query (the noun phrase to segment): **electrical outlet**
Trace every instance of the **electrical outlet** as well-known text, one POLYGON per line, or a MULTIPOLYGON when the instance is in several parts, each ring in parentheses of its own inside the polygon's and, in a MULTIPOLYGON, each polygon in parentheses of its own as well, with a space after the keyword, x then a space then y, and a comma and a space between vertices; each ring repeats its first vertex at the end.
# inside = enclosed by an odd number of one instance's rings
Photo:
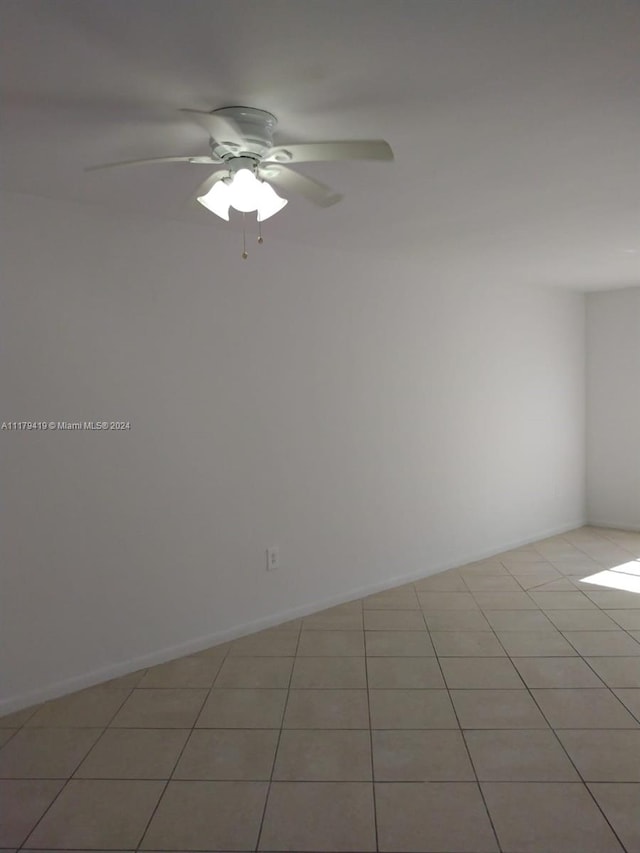
POLYGON ((271 547, 267 549, 267 571, 272 571, 280 568, 279 555, 279 551, 278 547, 271 547))

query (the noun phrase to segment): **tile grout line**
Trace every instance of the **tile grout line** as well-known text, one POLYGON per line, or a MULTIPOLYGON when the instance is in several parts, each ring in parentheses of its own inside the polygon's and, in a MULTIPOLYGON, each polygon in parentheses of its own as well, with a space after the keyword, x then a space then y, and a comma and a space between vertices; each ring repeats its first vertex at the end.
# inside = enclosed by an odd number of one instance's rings
MULTIPOLYGON (((185 727, 189 732, 182 747, 179 752, 172 769, 166 780, 158 780, 165 783, 150 816, 141 833, 138 843, 132 847, 137 851, 141 850, 141 846, 152 822, 158 810, 174 774, 178 764, 189 742, 205 704, 211 693, 216 680, 224 662, 229 654, 230 648, 222 655, 220 666, 217 670, 211 685, 206 694, 203 698, 199 709, 195 715, 191 727, 185 727)), ((203 689, 201 688, 172 688, 175 689, 203 689)))
MULTIPOLYGON (((64 781, 63 785, 39 818, 30 829, 21 845, 19 845, 16 849, 21 851, 28 840, 60 797, 65 790, 77 771, 101 739, 111 723, 131 694, 135 688, 131 688, 120 704, 112 714, 104 727, 95 727, 102 728, 102 731, 96 740, 82 756, 70 775, 64 781)), ((27 720, 22 728, 26 728, 26 723, 34 716, 37 711, 37 706, 35 711, 27 720)), ((93 727, 84 727, 70 726, 67 728, 95 728, 93 727)))
POLYGON ((428 635, 433 647, 436 661, 438 665, 451 707, 455 716, 461 738, 464 744, 467 756, 475 778, 476 785, 484 806, 498 850, 499 851, 503 850, 494 822, 486 801, 485 797, 464 733, 451 693, 450 689, 445 676, 435 644, 433 642, 426 618, 423 611, 423 616, 428 635))
POLYGON ((295 663, 297 659, 303 627, 303 619, 301 622, 298 631, 295 651, 288 684, 276 745, 273 758, 270 777, 268 781, 267 788, 262 815, 256 838, 255 851, 259 850, 260 843, 264 826, 273 780, 278 753, 284 727, 285 717, 287 709, 295 667, 295 663))
POLYGON ((364 659, 367 699, 367 706, 369 725, 369 735, 372 791, 375 844, 376 851, 380 851, 377 809, 376 782, 374 759, 373 733, 371 711, 371 698, 369 684, 368 663, 368 659, 366 643, 366 632, 364 629, 364 605, 363 608, 363 629, 364 659))
MULTIPOLYGON (((504 647, 492 625, 491 630, 499 644, 504 650, 508 660, 509 660, 516 671, 523 684, 526 691, 546 722, 563 751, 566 754, 569 761, 576 771, 583 787, 588 793, 592 800, 596 805, 599 811, 602 815, 606 823, 609 827, 613 833, 615 837, 620 844, 622 849, 626 851, 626 847, 622 843, 616 832, 604 813, 587 784, 562 743, 557 733, 555 728, 552 726, 541 708, 532 693, 531 690, 522 677, 519 672, 513 661, 511 656, 504 647)), ((493 824, 489 810, 484 797, 484 793, 478 779, 478 786, 482 796, 485 807, 495 833, 498 839, 497 833, 493 824)), ((467 751, 477 778, 477 773, 471 757, 466 739, 464 736, 464 731, 461 727, 461 730, 467 751)), ((540 612, 544 612, 533 598, 529 596, 533 602, 536 606, 536 610, 540 612)), ((576 648, 575 650, 577 655, 579 659, 583 659, 581 655, 576 648)), ((478 605, 481 613, 486 617, 483 609, 478 605)), ((475 602, 475 596, 473 595, 473 591, 469 590, 471 594, 475 602)), ((457 712, 455 709, 455 705, 451 699, 455 712, 457 717, 457 712)), ((439 664, 439 657, 436 650, 436 654, 439 664)), ((509 570, 505 565, 504 567, 508 572, 509 570)), ((525 593, 529 593, 525 589, 525 593)), ((531 612, 531 610, 527 610, 529 611, 524 612, 531 612)), ((573 644, 570 643, 573 649, 573 644)), ((499 839, 497 844, 500 844, 499 839)), ((562 687, 557 689, 563 689, 562 687)), ((444 672, 443 675, 444 678, 444 672)), ((445 681, 446 684, 446 678, 445 681)))
MULTIPOLYGON (((531 688, 527 684, 521 676, 525 689, 533 702, 546 722, 555 739, 578 775, 580 782, 589 795, 622 848, 626 852, 626 848, 622 843, 617 833, 598 803, 585 780, 558 735, 556 728, 553 726, 534 696, 531 688)), ((578 652, 578 659, 584 659, 578 652)), ((517 668, 509 656, 513 666, 517 668)), ((566 688, 557 688, 561 690, 566 688)))
MULTIPOLYGON (((589 787, 586 781, 583 777, 578 768, 565 748, 564 745, 559 737, 555 727, 552 726, 549 720, 532 693, 532 689, 528 686, 520 674, 512 660, 511 656, 507 654, 509 659, 516 670, 522 681, 524 685, 525 689, 528 693, 531 699, 547 723, 551 732, 553 732, 553 735, 557 742, 576 772, 580 780, 583 787, 587 792, 589 796, 594 803, 615 837, 618 842, 621 846, 622 850, 626 851, 626 847, 622 842, 614 828, 603 811, 589 787)), ((585 661, 583 657, 577 649, 573 645, 568 639, 567 641, 576 652, 578 659, 585 661)), ((537 602, 530 596, 537 608, 540 612, 544 612, 537 604, 537 602)), ((500 642, 500 638, 496 635, 496 639, 500 642)), ((616 699, 615 694, 613 694, 616 699)), ((565 636, 565 640, 567 639, 565 636)))

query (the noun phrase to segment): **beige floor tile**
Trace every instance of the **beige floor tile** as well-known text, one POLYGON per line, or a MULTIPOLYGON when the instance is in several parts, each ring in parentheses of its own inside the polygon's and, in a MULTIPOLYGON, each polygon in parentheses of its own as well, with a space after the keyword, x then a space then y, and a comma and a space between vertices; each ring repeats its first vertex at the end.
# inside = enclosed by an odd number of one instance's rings
POLYGON ((24 725, 37 710, 41 706, 35 706, 28 708, 0 717, 0 728, 19 728, 24 725))
POLYGON ((287 691, 283 689, 213 689, 210 694, 196 722, 196 728, 242 728, 279 729, 282 722, 287 695, 287 691))
POLYGON ((327 782, 273 782, 270 791, 258 850, 318 851, 372 851, 376 849, 372 783, 350 782, 337 783, 327 782))
POLYGON ((363 608, 363 598, 358 598, 353 600, 341 603, 322 610, 312 615, 323 615, 330 616, 351 613, 361 613, 363 608))
POLYGON ((1 747, 10 740, 13 736, 15 734, 20 730, 17 729, 0 728, 0 747, 1 747))
POLYGON ((635 610, 609 610, 605 611, 608 616, 622 628, 628 630, 640 630, 640 609, 635 610))
POLYGON ((595 560, 600 564, 608 568, 614 568, 626 563, 634 559, 633 555, 624 549, 615 546, 611 547, 605 546, 603 547, 601 543, 597 543, 592 550, 590 547, 587 552, 591 558, 595 560))
MULTIPOLYGON (((404 592, 409 593, 416 594, 415 582, 412 581, 398 585, 386 590, 384 590, 379 594, 388 593, 397 593, 399 594, 404 592)), ((364 602, 364 599, 361 600, 364 602)))
POLYGON ((371 744, 369 732, 356 730, 348 731, 322 730, 308 731, 284 730, 279 743, 273 778, 282 781, 369 781, 372 777, 371 744))
POLYGON ((151 850, 254 850, 257 840, 269 783, 250 781, 171 781, 168 786, 145 834, 140 849, 151 850))
POLYGON ((224 662, 215 680, 215 689, 222 688, 288 688, 295 658, 291 657, 255 657, 228 657, 224 662))
POLYGON ((614 835, 583 784, 555 782, 545 783, 484 782, 482 788, 493 823, 503 850, 521 853, 537 853, 573 851, 577 853, 624 853, 614 835))
POLYGON ((595 607, 594 603, 583 593, 578 591, 573 592, 551 591, 540 591, 532 590, 529 594, 531 597, 541 609, 549 611, 556 610, 593 610, 595 607))
POLYGON ((367 631, 378 630, 427 631, 426 624, 421 610, 367 610, 364 614, 364 626, 367 631))
POLYGON ((549 727, 532 698, 523 690, 502 690, 498 689, 480 690, 451 690, 451 696, 462 729, 539 729, 549 727))
POLYGON ((26 847, 57 849, 123 849, 137 846, 149 819, 163 791, 164 783, 155 781, 71 780, 27 840, 26 847))
POLYGON ((552 727, 562 729, 594 728, 598 729, 637 728, 639 724, 609 689, 587 689, 573 688, 571 689, 533 689, 531 693, 552 727))
POLYGON ((592 575, 601 571, 603 567, 598 563, 585 555, 579 558, 555 558, 551 561, 553 566, 559 570, 563 575, 586 576, 592 575))
POLYGON ((373 688, 444 688, 445 685, 437 658, 383 657, 368 657, 367 662, 368 687, 373 688))
POLYGON ((290 690, 284 722, 284 728, 295 729, 369 729, 369 714, 366 690, 329 690, 290 690))
POLYGON ((363 630, 363 615, 361 610, 355 611, 339 612, 325 611, 303 618, 303 631, 310 630, 363 630))
POLYGON ((496 611, 485 611, 485 615, 491 628, 497 631, 520 632, 558 632, 551 622, 546 614, 537 610, 526 611, 520 610, 498 610, 496 611))
POLYGON ((514 663, 528 688, 603 688, 603 683, 588 665, 579 657, 523 657, 514 659, 514 663))
POLYGON ((538 607, 525 591, 515 592, 496 592, 475 592, 472 594, 477 604, 483 611, 492 610, 534 610, 538 607))
POLYGON ((576 559, 556 559, 552 561, 552 565, 560 572, 564 575, 579 577, 588 577, 602 571, 603 566, 595 560, 591 559, 585 555, 584 557, 576 559))
POLYGON ((640 730, 559 730, 558 736, 582 777, 588 781, 640 782, 640 730))
POLYGON ((506 653, 493 632, 476 632, 468 631, 459 633, 453 632, 432 632, 431 637, 439 657, 504 657, 506 653))
POLYGON ((443 657, 440 662, 446 683, 449 688, 463 688, 474 689, 481 688, 526 689, 514 666, 508 658, 494 657, 443 657))
POLYGON ((422 609, 430 611, 445 610, 477 610, 478 606, 471 593, 467 592, 445 592, 429 591, 427 592, 418 592, 418 598, 422 609))
POLYGON ((582 554, 575 546, 567 542, 560 537, 550 537, 546 539, 536 542, 535 548, 545 559, 549 560, 571 556, 578 557, 582 554))
POLYGON ((0 778, 67 778, 72 775, 79 764, 102 733, 102 729, 81 728, 77 729, 47 728, 22 728, 0 751, 0 778))
POLYGON ((520 578, 520 577, 535 576, 541 573, 546 573, 551 575, 556 579, 562 576, 549 561, 541 560, 524 563, 510 561, 506 561, 508 570, 512 576, 520 578))
POLYGON ((307 630, 302 632, 297 652, 298 656, 364 656, 364 636, 362 631, 307 630))
POLYGON ((609 632, 618 630, 619 626, 602 611, 598 609, 590 610, 555 610, 549 609, 547 612, 548 617, 558 630, 563 631, 605 631, 609 632))
POLYGON ((547 591, 547 585, 556 582, 561 582, 566 585, 563 591, 573 591, 574 587, 564 579, 562 575, 554 569, 548 570, 541 570, 537 572, 516 576, 520 586, 525 590, 547 591))
POLYGON ((468 589, 473 592, 496 591, 522 592, 522 588, 514 578, 505 575, 499 576, 471 576, 466 578, 465 582, 468 589))
POLYGON ((138 686, 139 683, 147 671, 145 668, 131 673, 105 681, 100 686, 111 689, 125 689, 130 690, 138 686))
POLYGON ((583 656, 640 656, 640 644, 622 630, 618 631, 564 631, 564 636, 576 649, 583 656))
POLYGON ((497 635, 501 643, 511 657, 528 657, 561 656, 565 657, 578 655, 575 650, 559 632, 546 631, 542 632, 508 632, 498 631, 497 635))
POLYGON ((445 572, 440 573, 415 581, 414 587, 417 592, 467 592, 468 590, 463 578, 456 570, 450 570, 445 572))
POLYGON ((586 596, 599 607, 606 610, 636 610, 640 609, 640 597, 637 593, 615 590, 603 590, 596 587, 592 587, 594 591, 585 591, 586 596))
POLYGON ((490 626, 485 617, 480 610, 469 610, 465 611, 423 611, 429 631, 490 631, 490 626))
POLYGON ((363 608, 366 610, 382 610, 386 609, 397 610, 412 610, 419 609, 420 607, 416 593, 413 589, 408 589, 398 592, 391 590, 374 594, 363 599, 363 608))
POLYGON ((107 729, 75 773, 75 778, 114 779, 169 779, 181 752, 187 740, 189 730, 171 729, 114 729, 107 729))
POLYGON ((618 783, 592 783, 588 786, 603 812, 627 850, 633 853, 640 850, 640 788, 640 784, 618 783))
POLYGON ((0 800, 2 807, 0 811, 0 847, 20 846, 25 840, 38 821, 61 790, 64 784, 64 780, 0 780, 0 800))
POLYGON ((292 688, 367 688, 365 658, 355 657, 330 657, 306 658, 296 658, 291 684, 292 688))
POLYGON ((284 657, 295 656, 300 632, 296 631, 271 630, 261 632, 241 638, 233 642, 228 653, 229 657, 242 656, 258 657, 265 656, 284 657))
POLYGON ((193 725, 201 709, 208 692, 206 689, 135 689, 110 724, 115 727, 132 728, 188 728, 193 725))
POLYGON ((468 564, 458 568, 458 573, 464 578, 471 576, 475 576, 508 575, 509 573, 499 560, 500 559, 496 559, 480 561, 468 564))
POLYGON ((544 561, 543 556, 536 550, 534 546, 512 549, 498 555, 500 560, 506 567, 532 563, 539 563, 544 561))
POLYGON ((434 689, 422 690, 411 689, 405 690, 385 690, 371 689, 369 693, 371 724, 372 729, 457 729, 458 725, 447 690, 434 689))
POLYGON ((373 631, 365 632, 367 656, 377 657, 416 656, 435 656, 435 651, 427 632, 397 631, 373 631))
POLYGON ((528 781, 533 782, 556 781, 579 781, 579 777, 552 730, 515 730, 467 730, 464 734, 479 781, 528 781))
POLYGON ((576 591, 576 586, 572 578, 561 576, 559 579, 546 582, 536 587, 538 591, 576 591))
POLYGON ((372 732, 374 772, 376 781, 472 781, 476 778, 460 731, 392 731, 381 730, 372 732))
POLYGON ((138 686, 142 688, 210 688, 213 683, 222 663, 222 659, 208 658, 196 655, 181 658, 148 669, 138 686))
POLYGON ((427 782, 423 783, 375 783, 379 850, 389 853, 413 853, 420 851, 427 853, 441 853, 445 851, 472 851, 476 853, 494 853, 498 848, 477 784, 468 782, 427 782))
POLYGON ((621 688, 613 691, 616 696, 620 699, 630 712, 640 721, 640 689, 634 688, 621 688))
POLYGON ((202 729, 193 731, 176 767, 173 778, 179 780, 249 780, 258 781, 270 779, 279 735, 278 730, 263 730, 221 729, 209 730, 202 729))
POLYGON ((609 687, 640 688, 640 657, 589 657, 585 659, 609 687))
POLYGON ((108 689, 101 687, 93 687, 46 703, 39 708, 36 713, 24 724, 29 727, 106 727, 132 691, 125 689, 108 689))
POLYGON ((227 642, 214 645, 193 654, 202 657, 211 658, 224 659, 230 650, 232 644, 231 642, 227 642))
MULTIPOLYGON (((272 771, 273 789, 294 818, 285 826, 272 810, 272 837, 297 850, 318 850, 318 833, 327 833, 322 850, 367 850, 366 835, 349 825, 349 806, 331 802, 350 788, 372 791, 372 760, 379 789, 378 818, 380 849, 459 853, 496 845, 459 817, 474 812, 469 803, 479 796, 469 752, 481 781, 509 791, 503 813, 516 815, 508 826, 519 847, 501 846, 510 853, 606 853, 612 835, 589 828, 594 812, 579 803, 566 828, 555 817, 565 789, 584 790, 570 760, 601 795, 602 807, 631 850, 638 846, 640 763, 640 595, 592 585, 582 579, 620 561, 621 550, 599 530, 585 528, 545 542, 396 587, 145 670, 141 670, 0 720, 0 791, 11 804, 12 829, 0 818, 0 853, 19 846, 30 831, 35 839, 42 826, 53 835, 48 850, 134 850, 149 818, 136 838, 115 837, 123 784, 170 784, 143 845, 145 851, 255 849, 272 771), (533 797, 533 816, 516 804, 523 787, 557 792, 533 797), (256 790, 259 802, 246 821, 236 811, 256 790), (388 831, 398 831, 400 843, 386 846, 388 831), (391 811, 385 803, 400 793, 399 807, 391 811), (312 808, 299 807, 313 787, 312 808), (322 811, 323 796, 327 794, 329 820, 322 811), (97 809, 98 786, 107 784, 97 809), (74 777, 54 800, 68 774, 74 777), (318 831, 308 831, 316 813, 318 831)), ((127 795, 123 833, 138 819, 136 797, 127 795)), ((263 834, 260 850, 272 842, 263 834)))

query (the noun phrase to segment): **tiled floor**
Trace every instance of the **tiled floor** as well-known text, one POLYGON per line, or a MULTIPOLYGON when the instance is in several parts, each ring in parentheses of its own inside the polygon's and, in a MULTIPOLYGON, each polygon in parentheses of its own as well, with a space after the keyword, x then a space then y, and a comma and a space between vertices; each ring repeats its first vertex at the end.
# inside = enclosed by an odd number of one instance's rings
POLYGON ((15 850, 224 851, 397 851, 539 853, 607 853, 640 851, 640 534, 585 528, 375 595, 0 719, 0 793, 5 804, 0 824, 0 848, 15 850), (583 578, 628 563, 608 587, 589 584, 583 578), (637 581, 637 592, 616 588, 619 574, 628 587, 637 581))

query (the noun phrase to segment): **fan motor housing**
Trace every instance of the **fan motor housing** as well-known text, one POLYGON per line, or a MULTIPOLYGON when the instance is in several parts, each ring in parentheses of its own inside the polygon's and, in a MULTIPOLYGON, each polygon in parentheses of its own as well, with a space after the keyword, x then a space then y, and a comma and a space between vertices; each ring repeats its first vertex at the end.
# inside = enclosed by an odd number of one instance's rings
POLYGON ((212 140, 212 150, 213 154, 225 161, 235 158, 242 158, 247 157, 259 162, 273 146, 273 133, 277 124, 277 119, 270 113, 256 108, 241 106, 232 106, 215 110, 212 114, 217 114, 229 119, 237 126, 243 137, 243 145, 231 140, 212 140))

